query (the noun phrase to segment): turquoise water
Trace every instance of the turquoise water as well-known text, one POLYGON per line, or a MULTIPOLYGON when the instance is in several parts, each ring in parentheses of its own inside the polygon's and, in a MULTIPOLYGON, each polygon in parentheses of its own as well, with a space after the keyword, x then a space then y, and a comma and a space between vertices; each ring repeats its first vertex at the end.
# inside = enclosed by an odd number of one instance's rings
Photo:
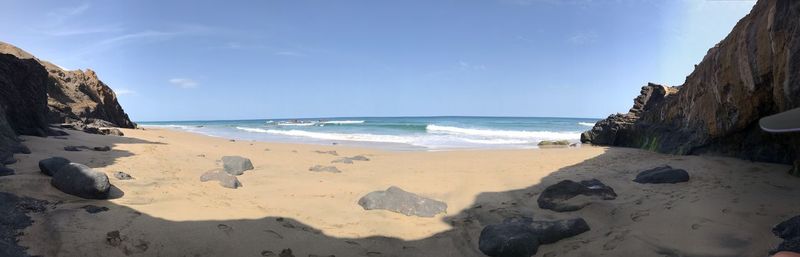
POLYGON ((589 129, 599 119, 581 118, 504 117, 344 117, 336 118, 254 120, 196 121, 138 122, 145 127, 166 127, 213 136, 241 140, 250 140, 274 142, 325 144, 339 144, 401 149, 435 149, 492 148, 534 148, 542 140, 567 140, 578 142, 581 132, 589 129))

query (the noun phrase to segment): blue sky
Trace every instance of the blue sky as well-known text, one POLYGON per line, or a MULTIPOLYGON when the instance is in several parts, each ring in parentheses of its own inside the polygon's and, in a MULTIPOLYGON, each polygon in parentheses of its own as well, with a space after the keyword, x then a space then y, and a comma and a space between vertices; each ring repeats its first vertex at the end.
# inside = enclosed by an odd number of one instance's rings
POLYGON ((227 1, 225 5, 202 1, 5 1, 0 12, 0 39, 68 69, 93 69, 116 91, 125 110, 137 121, 360 116, 418 116, 441 115, 586 117, 605 117, 611 113, 628 111, 641 86, 651 82, 679 85, 712 45, 717 44, 752 7, 755 1, 653 0, 592 1, 588 0, 492 0, 348 1, 324 0, 260 1, 227 1))

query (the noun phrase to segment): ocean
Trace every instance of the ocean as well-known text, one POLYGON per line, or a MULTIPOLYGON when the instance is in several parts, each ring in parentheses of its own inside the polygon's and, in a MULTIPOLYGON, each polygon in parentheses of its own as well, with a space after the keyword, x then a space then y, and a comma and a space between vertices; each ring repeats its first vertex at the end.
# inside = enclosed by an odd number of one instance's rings
POLYGON ((586 118, 507 117, 342 117, 332 118, 277 119, 243 120, 181 121, 138 122, 142 127, 165 127, 212 136, 240 140, 250 140, 272 142, 322 144, 337 144, 383 148, 395 150, 430 150, 498 148, 505 149, 536 148, 538 143, 543 140, 568 140, 572 142, 578 142, 582 132, 591 128, 598 119, 586 118))

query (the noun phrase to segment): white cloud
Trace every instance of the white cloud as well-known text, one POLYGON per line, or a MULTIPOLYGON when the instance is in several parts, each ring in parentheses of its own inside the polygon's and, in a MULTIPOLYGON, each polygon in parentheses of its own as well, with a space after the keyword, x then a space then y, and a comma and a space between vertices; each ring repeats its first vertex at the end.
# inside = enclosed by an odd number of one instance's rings
POLYGON ((72 36, 79 35, 96 34, 107 33, 120 32, 124 30, 118 25, 105 25, 98 27, 89 27, 77 28, 67 27, 69 28, 62 27, 57 29, 45 31, 44 33, 50 36, 72 36))
POLYGON ((487 68, 483 65, 477 65, 473 64, 463 61, 459 61, 458 64, 461 70, 484 70, 487 68))
POLYGON ((169 84, 170 83, 180 88, 188 89, 190 88, 194 88, 198 86, 197 82, 191 79, 183 78, 171 78, 173 79, 169 79, 169 84))
POLYGON ((596 41, 598 37, 597 33, 593 32, 578 32, 573 35, 567 39, 567 43, 568 42, 572 44, 581 45, 592 43, 596 41))
POLYGON ((73 16, 81 15, 82 14, 89 9, 90 5, 88 3, 84 3, 80 5, 73 7, 62 8, 48 13, 48 15, 60 20, 62 20, 70 17, 73 16))
POLYGON ((305 54, 293 51, 279 51, 274 53, 275 55, 286 56, 292 56, 296 57, 305 56, 305 54))

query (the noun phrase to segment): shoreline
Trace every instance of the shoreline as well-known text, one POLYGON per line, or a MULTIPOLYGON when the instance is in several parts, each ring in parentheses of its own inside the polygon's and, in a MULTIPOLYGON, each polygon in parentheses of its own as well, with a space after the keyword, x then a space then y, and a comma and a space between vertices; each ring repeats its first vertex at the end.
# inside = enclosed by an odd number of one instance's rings
POLYGON ((800 201, 800 182, 786 174, 787 165, 749 162, 725 157, 667 155, 627 148, 585 146, 576 148, 510 150, 396 151, 351 147, 236 141, 169 129, 123 130, 125 137, 91 135, 71 130, 67 139, 24 137, 33 154, 16 156, 20 161, 12 166, 18 175, 0 177, 0 191, 50 201, 45 212, 30 214, 35 223, 23 231, 19 244, 29 248, 28 254, 50 256, 170 256, 181 255, 218 256, 255 256, 292 249, 295 256, 483 256, 477 248, 477 238, 482 228, 510 216, 528 215, 541 219, 585 218, 591 227, 589 232, 539 248, 542 255, 621 255, 656 256, 665 249, 687 255, 755 255, 765 253, 779 241, 768 232, 771 226, 791 216, 798 208, 786 203, 800 201), (65 194, 49 186, 49 178, 39 172, 36 161, 53 156, 62 156, 106 173, 123 195, 111 200, 86 200, 65 194), (613 187, 620 196, 617 200, 596 202, 577 212, 557 213, 536 207, 536 197, 544 188, 562 179, 580 180, 596 178, 613 187), (364 194, 393 186, 447 203, 447 212, 429 219, 379 210, 365 211, 356 203, 364 194), (215 182, 199 182, 201 173, 220 168, 219 158, 226 155, 239 155, 252 159, 255 168, 237 177, 244 186, 236 189, 223 188, 215 182), (693 180, 683 184, 650 186, 635 184, 629 180, 640 170, 667 163, 690 171, 693 180), (64 145, 111 146, 110 152, 64 152, 64 145), (371 160, 346 164, 330 163, 336 158, 363 155, 371 160), (313 172, 308 169, 315 165, 336 166, 342 173, 313 172), (135 180, 117 180, 110 175, 118 170, 131 174, 135 180), (91 214, 82 208, 87 205, 106 207, 108 211, 91 214), (119 241, 107 239, 119 234, 119 241))

